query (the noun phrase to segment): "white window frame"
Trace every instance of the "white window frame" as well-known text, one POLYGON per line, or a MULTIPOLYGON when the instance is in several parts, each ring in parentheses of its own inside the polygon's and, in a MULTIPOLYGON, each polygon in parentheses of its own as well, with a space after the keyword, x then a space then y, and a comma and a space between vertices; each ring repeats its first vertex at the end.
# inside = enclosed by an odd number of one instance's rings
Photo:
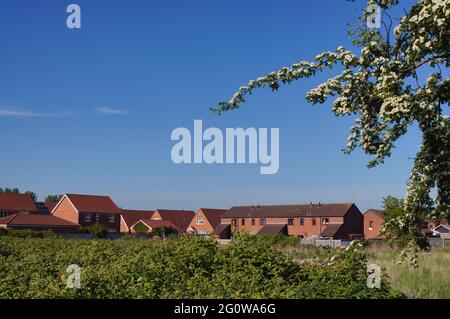
POLYGON ((197 225, 203 225, 204 224, 204 220, 203 217, 197 217, 196 222, 197 225))
POLYGON ((89 213, 84 213, 84 222, 89 223, 91 222, 91 214, 89 213))
POLYGON ((114 223, 115 221, 115 214, 109 214, 108 218, 108 222, 110 223, 114 223))
POLYGON ((101 214, 97 213, 95 215, 95 220, 98 222, 100 219, 100 215, 101 214))

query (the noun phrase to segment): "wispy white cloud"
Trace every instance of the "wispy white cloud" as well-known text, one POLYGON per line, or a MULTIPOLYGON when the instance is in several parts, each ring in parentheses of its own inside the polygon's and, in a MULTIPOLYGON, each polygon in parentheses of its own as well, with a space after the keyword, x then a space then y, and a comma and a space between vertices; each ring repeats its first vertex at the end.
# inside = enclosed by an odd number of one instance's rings
POLYGON ((0 108, 0 117, 66 117, 71 116, 71 113, 66 111, 56 112, 38 112, 26 110, 11 108, 0 108))
POLYGON ((130 113, 130 111, 125 109, 115 109, 107 107, 99 107, 94 110, 97 112, 97 113, 107 115, 125 115, 130 113))

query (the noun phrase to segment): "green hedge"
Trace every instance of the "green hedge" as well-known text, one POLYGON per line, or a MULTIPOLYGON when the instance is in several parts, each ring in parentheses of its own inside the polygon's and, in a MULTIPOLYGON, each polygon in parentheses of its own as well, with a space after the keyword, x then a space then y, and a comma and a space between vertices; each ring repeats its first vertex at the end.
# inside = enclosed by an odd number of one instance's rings
POLYGON ((197 237, 179 236, 166 241, 138 240, 131 239, 110 241, 98 240, 67 240, 55 238, 21 238, 0 236, 0 298, 328 298, 389 298, 402 296, 390 289, 387 279, 383 278, 382 289, 370 289, 366 287, 366 261, 364 255, 352 250, 342 250, 331 264, 310 264, 301 266, 293 262, 291 258, 272 247, 252 243, 248 236, 241 237, 236 242, 224 247, 219 246, 212 240, 197 237), (76 264, 82 267, 81 278, 81 289, 66 288, 67 265, 76 264))

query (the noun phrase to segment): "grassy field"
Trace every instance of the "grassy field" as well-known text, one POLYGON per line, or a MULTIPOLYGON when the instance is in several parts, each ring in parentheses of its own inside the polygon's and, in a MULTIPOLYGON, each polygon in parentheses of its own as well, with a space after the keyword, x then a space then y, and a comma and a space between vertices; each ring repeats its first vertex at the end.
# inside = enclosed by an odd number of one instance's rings
POLYGON ((395 263, 400 251, 384 246, 382 247, 372 247, 367 250, 368 262, 380 265, 389 275, 392 288, 402 292, 410 298, 443 298, 450 299, 450 247, 433 249, 431 252, 420 252, 418 260, 418 269, 406 263, 402 264, 395 263))
MULTIPOLYGON (((407 263, 398 264, 397 261, 400 254, 400 249, 395 249, 386 244, 370 246, 364 250, 369 263, 379 265, 384 273, 388 275, 392 288, 403 293, 409 298, 441 298, 450 299, 450 247, 442 248, 436 248, 428 252, 420 252, 418 259, 418 269, 407 263)), ((301 263, 306 261, 325 260, 333 255, 333 250, 326 248, 310 246, 290 247, 278 247, 283 252, 293 257, 295 261, 301 263)))

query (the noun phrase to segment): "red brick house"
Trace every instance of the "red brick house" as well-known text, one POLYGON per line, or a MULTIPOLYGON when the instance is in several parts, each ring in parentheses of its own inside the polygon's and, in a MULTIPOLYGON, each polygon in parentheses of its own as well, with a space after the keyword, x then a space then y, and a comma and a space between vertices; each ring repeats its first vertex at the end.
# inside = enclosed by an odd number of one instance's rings
POLYGON ((176 210, 156 209, 150 220, 160 220, 169 221, 175 225, 181 232, 186 232, 189 225, 195 215, 195 211, 180 210, 176 210))
POLYGON ((244 231, 251 234, 266 233, 285 233, 291 236, 297 236, 302 238, 317 237, 323 237, 335 239, 350 239, 363 237, 364 233, 363 220, 363 216, 357 207, 354 203, 316 204, 293 205, 238 206, 230 208, 222 217, 221 224, 231 224, 234 231, 244 231), (282 225, 278 227, 271 226, 266 227, 268 225, 282 225))
POLYGON ((130 227, 130 233, 134 234, 145 233, 152 233, 154 229, 162 227, 166 227, 171 228, 177 231, 177 232, 181 232, 182 231, 171 222, 166 220, 163 220, 141 219, 134 224, 130 227))
POLYGON ((109 232, 120 232, 120 218, 122 211, 112 200, 109 196, 88 195, 76 194, 65 194, 52 211, 52 215, 63 219, 75 224, 87 227, 98 223, 106 226, 109 232))
POLYGON ((0 193, 0 218, 5 217, 16 214, 24 214, 37 213, 38 210, 30 196, 26 194, 10 193, 0 193))
POLYGON ((197 212, 187 228, 187 232, 194 235, 211 235, 214 233, 214 229, 221 223, 221 219, 223 215, 228 211, 223 209, 200 208, 197 212))
POLYGON ((384 223, 386 220, 386 216, 382 210, 370 209, 364 214, 364 237, 367 239, 378 239, 383 237, 380 234, 381 231, 384 223))
POLYGON ((79 225, 70 222, 61 218, 52 215, 30 214, 15 214, 4 218, 0 218, 0 228, 9 229, 21 229, 40 230, 38 231, 46 230, 50 230, 56 233, 69 233, 78 231, 79 225))
POLYGON ((154 211, 141 210, 122 210, 120 226, 120 232, 123 233, 132 233, 131 229, 133 225, 135 225, 138 221, 143 220, 151 219, 154 213, 154 211))

